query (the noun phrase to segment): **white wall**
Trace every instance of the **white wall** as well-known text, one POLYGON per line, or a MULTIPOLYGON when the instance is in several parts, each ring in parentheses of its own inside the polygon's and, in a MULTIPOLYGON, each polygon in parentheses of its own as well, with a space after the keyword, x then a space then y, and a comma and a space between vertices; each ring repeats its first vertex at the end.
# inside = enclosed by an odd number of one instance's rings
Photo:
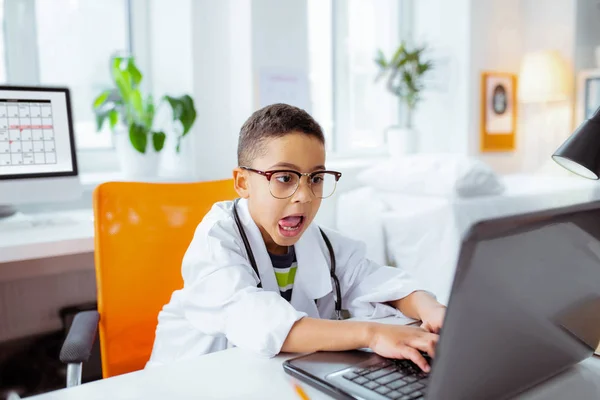
POLYGON ((467 149, 469 138, 469 87, 471 79, 469 64, 469 56, 470 48, 469 39, 471 32, 470 28, 471 0, 415 0, 414 41, 418 44, 426 44, 430 47, 437 65, 435 75, 439 87, 434 90, 429 90, 424 94, 424 98, 415 115, 415 124, 420 140, 419 147, 420 151, 465 153, 467 149))
POLYGON ((308 47, 307 0, 296 0, 283 2, 275 0, 230 0, 220 1, 204 0, 193 2, 192 12, 193 16, 193 86, 199 112, 197 123, 200 127, 194 133, 195 178, 200 179, 221 179, 231 177, 232 170, 237 164, 237 142, 239 131, 243 123, 258 106, 257 91, 257 80, 259 72, 264 68, 283 67, 308 72, 308 47))
MULTIPOLYGON (((523 56, 527 53, 547 49, 557 50, 564 58, 572 76, 573 70, 576 42, 576 20, 577 0, 545 0, 542 13, 537 0, 521 0, 522 29, 523 33, 522 42, 523 56)), ((572 106, 573 96, 565 101, 548 104, 521 104, 520 110, 519 142, 521 146, 523 157, 522 169, 526 171, 533 171, 553 166, 550 156, 569 135, 572 131, 572 106)))
POLYGON ((600 46, 600 6, 598 0, 577 0, 575 32, 576 37, 574 66, 576 71, 584 69, 589 69, 598 67, 594 56, 595 47, 600 46))
MULTIPOLYGON (((522 13, 521 6, 522 0, 490 0, 488 1, 473 1, 472 5, 470 42, 471 46, 469 68, 470 81, 469 94, 469 143, 468 148, 469 154, 478 155, 499 172, 508 173, 516 172, 521 169, 522 147, 518 144, 515 152, 503 153, 480 153, 480 122, 481 88, 480 73, 486 71, 502 71, 518 73, 522 56, 522 44, 523 38, 522 19, 528 20, 522 13)), ((521 135, 517 133, 517 142, 521 135)))
POLYGON ((237 136, 244 117, 248 116, 252 110, 252 92, 251 69, 252 64, 250 23, 249 18, 250 0, 226 0, 222 1, 201 0, 192 2, 192 27, 193 91, 198 111, 197 128, 194 133, 193 143, 194 157, 194 177, 201 180, 208 180, 229 178, 236 163, 236 154, 237 136))
POLYGON ((432 46, 436 57, 441 59, 441 70, 436 72, 437 79, 444 79, 448 82, 446 88, 427 91, 424 102, 420 107, 416 120, 422 139, 421 151, 434 151, 462 152, 479 156, 500 173, 511 173, 539 168, 549 157, 555 146, 571 132, 569 122, 570 118, 569 101, 562 105, 552 105, 548 111, 552 116, 552 139, 547 131, 548 122, 540 119, 540 107, 518 106, 517 150, 513 152, 481 154, 479 150, 480 142, 480 72, 497 70, 518 73, 523 55, 527 52, 546 49, 558 49, 572 66, 575 48, 575 30, 576 0, 546 0, 541 8, 539 0, 495 0, 477 1, 461 0, 449 2, 442 0, 420 0, 415 2, 416 22, 416 41, 424 40, 432 46))
MULTIPOLYGON (((148 67, 150 72, 152 85, 151 89, 156 101, 165 95, 178 96, 185 94, 193 95, 193 41, 192 0, 178 0, 175 8, 171 2, 163 0, 150 0, 147 5, 149 23, 148 30, 148 42, 143 44, 149 48, 150 58, 148 67)), ((194 172, 194 138, 200 131, 198 121, 182 142, 179 155, 175 150, 176 144, 175 135, 168 133, 172 126, 170 120, 169 108, 165 103, 157 116, 157 121, 165 121, 158 125, 167 131, 167 139, 162 155, 162 168, 161 175, 191 177, 194 172)))
POLYGON ((308 48, 308 5, 306 0, 290 0, 286 1, 274 0, 252 0, 252 63, 255 79, 262 68, 282 67, 294 69, 308 74, 309 55, 308 48))

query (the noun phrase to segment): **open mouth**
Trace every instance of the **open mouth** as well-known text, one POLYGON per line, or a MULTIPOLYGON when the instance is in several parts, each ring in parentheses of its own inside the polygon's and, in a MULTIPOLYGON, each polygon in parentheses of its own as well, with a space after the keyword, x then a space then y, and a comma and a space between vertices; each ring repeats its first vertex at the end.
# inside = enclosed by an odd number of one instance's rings
POLYGON ((278 223, 279 230, 282 235, 288 237, 293 237, 297 235, 301 230, 303 226, 305 218, 303 215, 297 214, 298 215, 293 215, 282 218, 278 223))

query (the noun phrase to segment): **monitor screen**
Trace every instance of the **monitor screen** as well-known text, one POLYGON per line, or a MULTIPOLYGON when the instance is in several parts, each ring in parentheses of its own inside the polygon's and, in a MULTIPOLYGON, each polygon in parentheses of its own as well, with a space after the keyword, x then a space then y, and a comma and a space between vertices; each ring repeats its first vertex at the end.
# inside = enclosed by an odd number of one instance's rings
POLYGON ((69 90, 64 88, 27 88, 5 87, 0 86, 0 179, 17 179, 77 175, 77 165, 75 156, 69 90))

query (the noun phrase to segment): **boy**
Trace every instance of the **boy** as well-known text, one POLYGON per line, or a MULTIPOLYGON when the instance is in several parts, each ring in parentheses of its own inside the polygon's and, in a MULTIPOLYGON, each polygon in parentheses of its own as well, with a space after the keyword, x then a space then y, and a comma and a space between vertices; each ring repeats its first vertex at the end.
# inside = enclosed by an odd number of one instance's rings
POLYGON ((365 322, 328 320, 334 312, 336 285, 330 274, 331 260, 326 241, 313 221, 322 200, 332 194, 341 173, 326 170, 324 138, 321 128, 306 111, 284 104, 275 104, 256 111, 241 128, 238 147, 238 167, 233 171, 235 188, 241 199, 234 207, 234 202, 217 202, 199 225, 182 263, 183 289, 176 291, 159 315, 153 352, 148 365, 164 364, 179 359, 197 356, 236 345, 266 356, 273 356, 281 352, 340 351, 367 347, 385 357, 410 359, 427 372, 430 368, 420 351, 433 355, 446 309, 426 293, 401 269, 379 266, 365 258, 364 244, 346 238, 334 231, 323 229, 333 251, 342 304, 354 317, 383 317, 403 314, 423 322, 421 328, 365 322), (242 230, 236 225, 236 211, 242 230), (251 258, 258 269, 255 273, 251 258))

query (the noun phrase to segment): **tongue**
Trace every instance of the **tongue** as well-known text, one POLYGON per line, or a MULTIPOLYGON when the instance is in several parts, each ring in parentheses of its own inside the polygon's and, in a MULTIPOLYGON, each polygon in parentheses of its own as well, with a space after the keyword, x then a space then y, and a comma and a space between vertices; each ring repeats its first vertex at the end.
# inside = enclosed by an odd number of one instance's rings
POLYGON ((298 225, 301 221, 301 217, 297 216, 295 217, 288 217, 284 218, 279 221, 279 225, 283 227, 294 227, 298 225))

